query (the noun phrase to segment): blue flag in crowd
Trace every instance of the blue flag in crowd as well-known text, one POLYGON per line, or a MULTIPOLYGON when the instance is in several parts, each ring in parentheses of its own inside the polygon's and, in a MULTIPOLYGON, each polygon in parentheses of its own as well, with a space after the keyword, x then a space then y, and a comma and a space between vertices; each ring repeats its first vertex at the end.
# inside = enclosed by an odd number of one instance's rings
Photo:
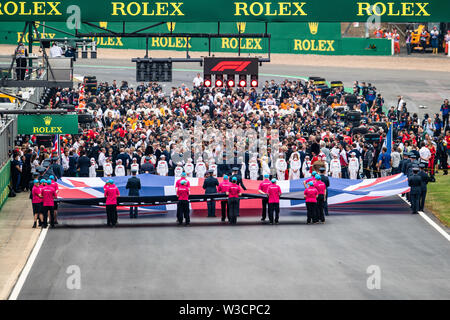
POLYGON ((385 140, 383 146, 387 148, 387 154, 389 154, 390 155, 392 151, 393 133, 393 123, 391 123, 385 140))

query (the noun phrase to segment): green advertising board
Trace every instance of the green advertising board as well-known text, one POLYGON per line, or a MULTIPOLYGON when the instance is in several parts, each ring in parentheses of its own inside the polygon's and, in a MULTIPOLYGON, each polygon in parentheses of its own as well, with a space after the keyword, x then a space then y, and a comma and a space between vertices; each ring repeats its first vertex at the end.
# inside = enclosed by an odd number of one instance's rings
POLYGON ((18 134, 38 134, 42 135, 55 134, 78 134, 78 115, 18 115, 18 134))
POLYGON ((0 21, 69 21, 74 19, 91 22, 106 21, 146 22, 155 21, 170 22, 234 22, 243 21, 250 22, 254 21, 273 22, 306 22, 310 21, 329 22, 345 21, 350 22, 364 22, 373 15, 379 16, 382 22, 420 22, 447 21, 450 10, 450 1, 446 0, 349 0, 300 0, 296 1, 280 0, 259 1, 249 0, 176 0, 172 1, 104 0, 71 0, 49 1, 25 0, 20 1, 0 0, 0 21))
MULTIPOLYGON (((313 22, 283 23, 268 23, 267 31, 271 36, 271 53, 308 54, 339 55, 351 54, 366 55, 391 55, 391 40, 381 39, 341 38, 341 24, 328 22, 313 22)), ((211 52, 237 52, 240 44, 241 53, 263 54, 268 52, 268 39, 255 38, 240 39, 239 38, 211 38, 211 52)), ((150 37, 149 42, 149 50, 186 50, 186 46, 189 46, 189 50, 207 52, 209 48, 208 40, 199 38, 163 37, 150 37)), ((183 23, 173 22, 163 24, 150 30, 155 33, 166 33, 170 32, 183 33, 217 33, 217 23, 183 23)), ((92 37, 100 48, 127 49, 138 49, 145 50, 146 42, 145 38, 99 37, 92 37)), ((265 29, 265 23, 259 22, 226 22, 220 24, 220 32, 234 34, 263 33, 265 29)), ((19 22, 0 23, 0 43, 16 44, 22 37, 24 24, 19 22)), ((49 26, 66 32, 70 32, 65 23, 57 22, 48 22, 44 24, 39 22, 37 28, 43 38, 49 39, 62 38, 68 36, 47 27, 49 26)), ((98 22, 97 26, 116 32, 122 32, 123 24, 118 22, 98 22)), ((127 23, 126 31, 131 32, 142 28, 143 23, 127 23)), ((85 33, 96 32, 100 29, 83 24, 80 32, 85 33)), ((28 33, 23 36, 24 43, 28 38, 28 33)))
POLYGON ((11 169, 11 163, 9 160, 0 170, 0 209, 2 208, 8 198, 9 194, 9 190, 8 186, 11 180, 10 181, 11 169))

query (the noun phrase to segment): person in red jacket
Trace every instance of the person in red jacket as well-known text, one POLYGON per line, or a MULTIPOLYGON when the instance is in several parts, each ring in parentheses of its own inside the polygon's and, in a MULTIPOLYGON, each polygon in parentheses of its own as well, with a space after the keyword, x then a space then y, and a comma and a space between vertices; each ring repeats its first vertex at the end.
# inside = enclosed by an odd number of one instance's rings
POLYGON ((45 185, 41 190, 40 195, 39 195, 43 200, 43 217, 42 228, 47 228, 47 219, 49 212, 50 214, 50 224, 51 228, 54 228, 54 199, 56 198, 56 194, 55 190, 51 185, 51 180, 46 180, 45 185))
POLYGON ((317 201, 317 218, 320 222, 325 223, 324 209, 324 205, 326 196, 326 187, 325 183, 321 181, 321 177, 318 173, 315 177, 315 181, 313 183, 318 192, 317 201))
POLYGON ((183 216, 185 220, 185 224, 187 227, 190 223, 190 217, 189 212, 190 214, 189 205, 189 196, 190 190, 188 186, 187 185, 187 181, 183 179, 180 183, 180 185, 177 189, 176 193, 178 198, 177 211, 177 215, 178 225, 182 225, 183 223, 183 216))
MULTIPOLYGON (((269 179, 269 175, 267 174, 264 175, 264 179, 260 184, 258 190, 259 193, 264 195, 267 194, 267 190, 270 185, 272 184, 270 180, 269 179)), ((265 221, 266 217, 266 213, 268 205, 268 198, 263 198, 262 201, 262 216, 261 221, 265 221)))
POLYGON ((282 195, 281 189, 276 183, 277 179, 271 179, 271 184, 267 189, 268 200, 269 206, 269 218, 270 224, 274 225, 274 211, 275 213, 275 224, 279 224, 279 216, 280 208, 279 204, 281 193, 282 195))
MULTIPOLYGON (((227 175, 223 175, 223 180, 219 185, 217 189, 217 192, 220 193, 227 193, 231 184, 228 179, 229 179, 227 175)), ((230 221, 229 212, 229 206, 226 205, 228 204, 227 200, 223 200, 222 202, 221 200, 221 210, 222 216, 221 221, 224 222, 226 217, 228 217, 228 221, 230 221)))
POLYGON ((305 199, 307 210, 307 224, 313 223, 317 223, 316 213, 317 211, 317 203, 318 191, 314 186, 313 182, 312 181, 308 182, 307 187, 304 192, 305 199))
POLYGON ((112 179, 109 179, 107 182, 108 186, 104 188, 104 196, 106 197, 106 201, 107 225, 110 226, 115 227, 117 223, 118 218, 117 211, 117 199, 120 195, 119 189, 117 187, 114 183, 112 179))
POLYGON ((238 180, 236 176, 232 178, 232 183, 229 187, 228 192, 226 192, 227 196, 229 197, 228 201, 229 213, 229 218, 230 224, 236 225, 237 221, 237 217, 239 214, 239 197, 241 194, 241 187, 237 184, 238 180))

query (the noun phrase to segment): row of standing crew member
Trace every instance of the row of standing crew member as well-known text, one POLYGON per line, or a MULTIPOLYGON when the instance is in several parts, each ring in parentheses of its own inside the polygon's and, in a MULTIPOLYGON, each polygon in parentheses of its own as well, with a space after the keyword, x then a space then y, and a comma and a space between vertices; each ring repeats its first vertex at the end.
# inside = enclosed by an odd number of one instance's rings
POLYGON ((58 207, 54 200, 56 198, 59 191, 58 189, 58 185, 54 176, 50 176, 49 179, 34 179, 32 183, 30 195, 32 202, 32 208, 34 217, 33 228, 37 228, 37 222, 39 227, 46 228, 48 227, 48 221, 50 218, 50 227, 55 227, 55 224, 58 224, 57 219, 57 211, 58 207))

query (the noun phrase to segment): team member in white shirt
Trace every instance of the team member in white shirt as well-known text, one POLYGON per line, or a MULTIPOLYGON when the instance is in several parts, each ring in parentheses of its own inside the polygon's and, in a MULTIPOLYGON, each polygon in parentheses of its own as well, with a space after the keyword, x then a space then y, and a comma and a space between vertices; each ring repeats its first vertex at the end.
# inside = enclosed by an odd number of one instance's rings
POLYGON ((192 163, 192 159, 188 157, 187 162, 184 167, 184 171, 185 171, 187 177, 193 177, 194 167, 194 165, 192 163))
POLYGON ((350 179, 357 179, 359 168, 359 161, 356 157, 356 155, 353 151, 351 154, 351 158, 349 159, 349 163, 348 167, 350 175, 350 179))
POLYGON ((332 153, 333 158, 330 163, 330 167, 329 171, 331 176, 334 178, 341 178, 341 167, 339 159, 337 153, 332 153))
POLYGON ((168 165, 166 160, 164 159, 166 158, 164 154, 163 153, 160 157, 160 159, 157 166, 157 170, 156 170, 158 175, 163 176, 167 176, 168 172, 168 165))
POLYGON ((280 157, 277 159, 275 167, 276 167, 277 173, 277 177, 279 181, 284 181, 285 179, 285 172, 287 168, 287 164, 285 159, 284 159, 283 155, 280 154, 280 157))
POLYGON ((111 162, 111 158, 108 157, 106 160, 106 161, 103 168, 104 173, 104 177, 111 177, 113 173, 113 166, 111 162))
POLYGON ((304 178, 312 177, 311 176, 310 169, 311 165, 310 156, 305 156, 305 159, 302 166, 302 171, 304 178))
POLYGON ((253 180, 257 180, 258 178, 259 171, 259 167, 257 161, 257 160, 254 156, 249 162, 249 169, 250 179, 253 180))
POLYGON ((140 167, 138 163, 137 164, 137 160, 138 159, 134 158, 132 159, 132 163, 130 167, 131 171, 134 171, 139 172, 140 167))
POLYGON ((217 178, 217 164, 215 162, 214 158, 210 158, 209 163, 209 170, 212 170, 212 175, 217 178))
POLYGON ((289 180, 295 180, 300 179, 300 174, 301 164, 300 157, 298 152, 293 152, 290 158, 290 161, 289 180))
POLYGON ((176 178, 180 178, 182 176, 183 170, 182 163, 180 162, 179 161, 175 169, 174 170, 174 175, 176 178))
POLYGON ((203 161, 203 158, 201 157, 199 157, 195 166, 195 173, 197 178, 204 178, 204 176, 206 172, 206 165, 203 161))
POLYGON ((122 160, 118 159, 116 162, 115 172, 115 176, 125 176, 125 168, 122 163, 122 160))
POLYGON ((91 164, 89 168, 89 177, 95 177, 97 176, 97 172, 96 171, 98 168, 98 166, 94 158, 91 158, 90 161, 91 164))

